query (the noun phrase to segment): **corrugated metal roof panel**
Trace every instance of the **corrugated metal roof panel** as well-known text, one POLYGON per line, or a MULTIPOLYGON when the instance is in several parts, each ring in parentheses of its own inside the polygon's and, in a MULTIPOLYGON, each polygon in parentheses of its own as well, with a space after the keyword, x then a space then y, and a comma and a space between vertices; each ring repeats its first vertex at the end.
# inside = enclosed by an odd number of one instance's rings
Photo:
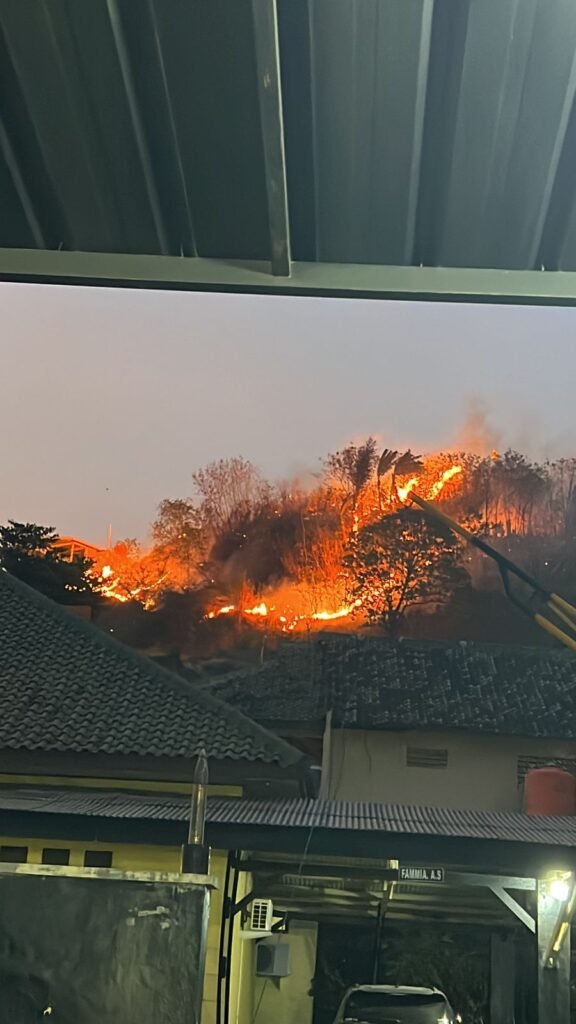
POLYGON ((80 5, 67 0, 0 1, 0 247, 208 257, 220 260, 270 260, 282 238, 283 173, 280 142, 285 144, 292 249, 296 260, 362 264, 510 268, 576 269, 576 183, 571 170, 576 150, 576 6, 563 0, 336 0, 189 0, 141 0, 96 0, 80 5), (268 99, 281 72, 284 119, 268 99), (276 7, 280 58, 275 44, 276 7))
MULTIPOLYGON (((569 846, 576 846, 576 818, 531 817, 518 813, 491 812, 343 801, 320 801, 301 799, 278 801, 260 801, 215 797, 208 800, 207 821, 212 824, 263 828, 318 829, 388 833, 394 835, 432 836, 569 846)), ((0 788, 0 806, 1 810, 109 818, 142 819, 186 822, 189 816, 189 798, 176 796, 149 796, 121 793, 106 793, 75 790, 20 789, 0 788)))

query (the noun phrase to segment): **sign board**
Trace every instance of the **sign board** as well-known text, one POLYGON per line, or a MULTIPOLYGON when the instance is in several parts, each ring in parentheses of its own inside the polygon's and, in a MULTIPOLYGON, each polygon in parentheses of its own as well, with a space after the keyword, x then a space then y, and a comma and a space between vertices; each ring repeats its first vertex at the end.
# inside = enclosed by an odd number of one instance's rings
POLYGON ((399 868, 399 874, 398 878, 399 882, 408 882, 415 883, 424 882, 441 883, 445 881, 445 873, 444 868, 427 866, 407 866, 399 868))

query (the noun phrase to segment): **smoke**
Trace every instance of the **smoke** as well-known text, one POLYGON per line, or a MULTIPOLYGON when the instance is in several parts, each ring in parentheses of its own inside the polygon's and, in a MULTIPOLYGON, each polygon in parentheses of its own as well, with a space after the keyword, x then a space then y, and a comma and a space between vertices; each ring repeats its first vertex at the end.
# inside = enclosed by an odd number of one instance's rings
POLYGON ((500 431, 491 423, 488 410, 484 401, 478 397, 473 397, 468 400, 468 406, 464 421, 461 427, 457 432, 454 442, 454 446, 459 449, 483 456, 494 450, 499 450, 502 444, 502 436, 500 431))
POLYGON ((453 444, 457 449, 484 456, 495 450, 502 452, 509 448, 522 453, 527 458, 538 461, 572 456, 576 448, 576 431, 572 429, 548 437, 541 417, 532 410, 514 410, 514 422, 506 425, 506 429, 496 424, 487 404, 481 397, 474 396, 468 399, 463 425, 456 432, 453 444))

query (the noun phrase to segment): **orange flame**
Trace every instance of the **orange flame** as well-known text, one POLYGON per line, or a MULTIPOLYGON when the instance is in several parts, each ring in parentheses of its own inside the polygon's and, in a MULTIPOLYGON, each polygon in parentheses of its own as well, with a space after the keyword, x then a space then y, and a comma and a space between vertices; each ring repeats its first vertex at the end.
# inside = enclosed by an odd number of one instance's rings
POLYGON ((458 465, 454 465, 443 473, 441 479, 432 486, 430 497, 433 499, 437 497, 444 487, 446 483, 457 475, 462 473, 462 467, 458 465))
MULTIPOLYGON (((439 480, 434 483, 429 490, 427 496, 428 501, 436 499, 448 482, 456 476, 462 473, 462 467, 458 465, 453 465, 443 472, 439 480)), ((419 477, 413 477, 403 486, 397 488, 398 496, 403 503, 406 502, 410 494, 417 486, 419 482, 419 477)))
POLYGON ((213 619, 220 616, 229 614, 235 610, 235 604, 231 604, 222 607, 216 610, 210 611, 207 616, 208 619, 213 619))
POLYGON ((310 617, 312 620, 327 621, 344 618, 350 615, 355 609, 361 605, 360 599, 357 599, 351 606, 344 606, 334 612, 324 611, 313 613, 310 617))
POLYGON ((410 493, 415 487, 418 483, 419 477, 412 477, 406 485, 397 487, 398 496, 403 503, 406 501, 410 493))
POLYGON ((263 602, 258 605, 252 608, 248 609, 243 609, 244 614, 248 615, 265 617, 272 611, 274 610, 274 606, 269 607, 263 602))

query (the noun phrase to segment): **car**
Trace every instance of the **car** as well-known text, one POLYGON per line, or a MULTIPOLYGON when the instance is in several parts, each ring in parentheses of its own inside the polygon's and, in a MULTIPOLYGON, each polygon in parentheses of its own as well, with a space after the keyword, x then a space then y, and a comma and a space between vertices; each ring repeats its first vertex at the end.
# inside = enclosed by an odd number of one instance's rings
POLYGON ((358 985, 346 991, 333 1024, 456 1024, 457 1018, 444 993, 435 988, 408 986, 378 985, 358 985))

